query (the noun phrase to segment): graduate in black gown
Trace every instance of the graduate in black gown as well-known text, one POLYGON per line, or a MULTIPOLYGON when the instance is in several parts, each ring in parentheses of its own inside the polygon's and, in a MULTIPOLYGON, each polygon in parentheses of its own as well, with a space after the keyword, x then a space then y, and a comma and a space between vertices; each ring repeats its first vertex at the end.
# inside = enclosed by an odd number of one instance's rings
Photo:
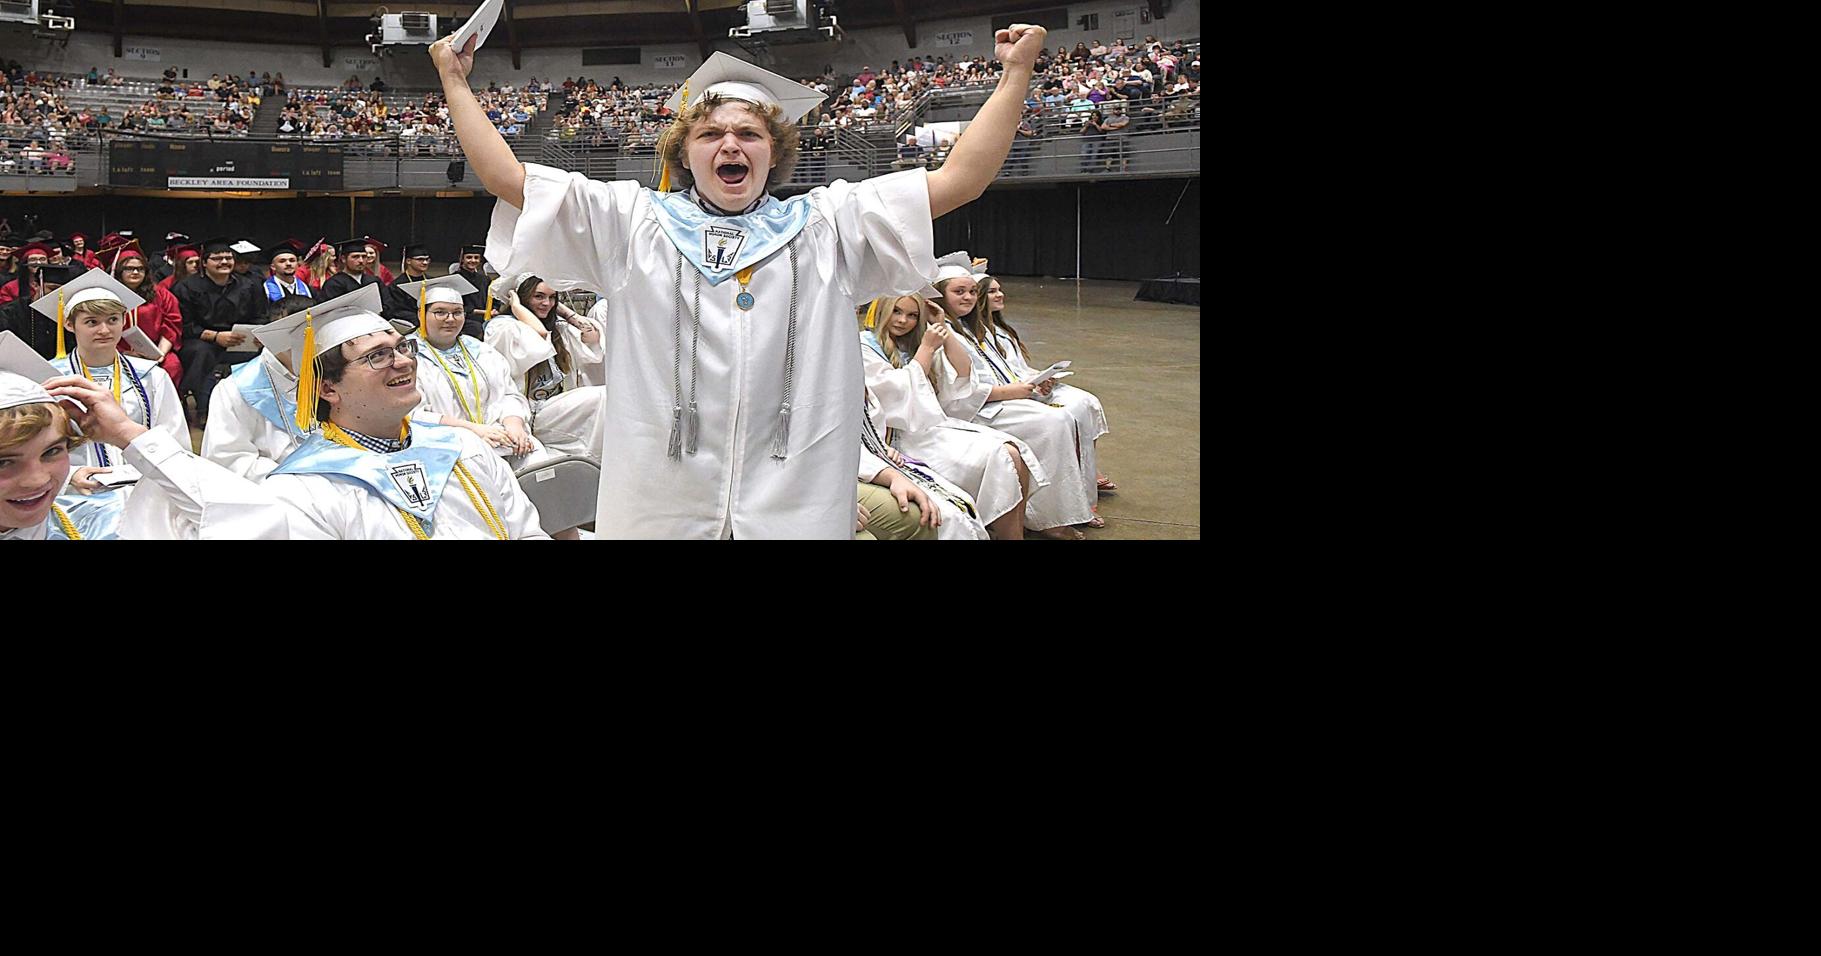
MULTIPOLYGON (((30 308, 35 297, 29 294, 20 296, 0 307, 0 328, 10 331, 46 359, 56 358, 57 350, 56 321, 30 308)), ((40 296, 53 293, 73 277, 74 267, 45 265, 35 272, 31 288, 40 296)), ((66 340, 66 351, 75 347, 73 337, 66 340)))
POLYGON ((322 284, 320 299, 327 301, 353 292, 367 285, 382 284, 374 269, 376 257, 371 248, 371 239, 365 236, 336 243, 335 247, 344 269, 322 284))
MULTIPOLYGON (((485 342, 484 329, 489 280, 485 268, 485 244, 469 244, 460 247, 458 268, 454 271, 478 291, 464 297, 464 307, 467 313, 462 334, 485 342)), ((497 303, 492 313, 497 315, 503 307, 497 303)))
POLYGON ((416 297, 397 289, 400 284, 421 282, 427 279, 431 258, 428 247, 421 243, 412 242, 404 245, 401 256, 401 269, 394 281, 387 286, 383 297, 384 309, 383 316, 401 328, 401 334, 410 334, 416 331, 418 321, 416 297), (410 332, 402 332, 405 326, 409 326, 410 332))
POLYGON ((262 283, 235 276, 234 268, 237 257, 229 237, 207 239, 203 246, 203 271, 173 284, 171 289, 183 315, 183 341, 179 349, 184 375, 178 391, 195 395, 198 420, 206 416, 219 367, 258 357, 258 347, 247 349, 242 333, 233 332, 235 325, 261 325, 269 320, 269 304, 262 283))

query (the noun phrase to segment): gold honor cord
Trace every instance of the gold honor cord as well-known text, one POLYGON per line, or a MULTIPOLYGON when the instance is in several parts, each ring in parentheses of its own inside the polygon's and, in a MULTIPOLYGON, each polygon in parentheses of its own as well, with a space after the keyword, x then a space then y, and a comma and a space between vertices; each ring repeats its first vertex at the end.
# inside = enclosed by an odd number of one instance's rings
POLYGON ((56 359, 62 359, 68 355, 65 340, 64 317, 65 311, 63 290, 59 290, 57 303, 56 326, 56 359))
POLYGON ((60 506, 53 504, 52 509, 54 515, 70 540, 83 540, 83 536, 79 532, 73 522, 60 506))
MULTIPOLYGON (((506 528, 494 509, 490 500, 462 463, 456 461, 454 471, 471 502, 497 540, 510 540, 506 528)), ((338 426, 331 422, 323 423, 324 437, 344 446, 363 451, 368 451, 338 426)), ((416 540, 431 540, 415 517, 403 509, 397 510, 416 540)), ((401 421, 400 440, 409 440, 409 419, 401 421)))
MULTIPOLYGON (((112 387, 113 397, 117 405, 121 403, 121 384, 122 374, 121 361, 117 355, 114 365, 112 387)), ((86 379, 93 381, 85 361, 76 363, 81 367, 82 374, 86 379)), ((146 415, 149 417, 149 410, 146 415)))
POLYGON ((432 345, 430 352, 444 372, 458 401, 462 406, 468 420, 476 424, 484 424, 482 416, 485 406, 481 396, 479 386, 480 370, 458 337, 457 342, 466 363, 466 368, 470 374, 474 402, 471 407, 458 382, 436 348, 432 345))

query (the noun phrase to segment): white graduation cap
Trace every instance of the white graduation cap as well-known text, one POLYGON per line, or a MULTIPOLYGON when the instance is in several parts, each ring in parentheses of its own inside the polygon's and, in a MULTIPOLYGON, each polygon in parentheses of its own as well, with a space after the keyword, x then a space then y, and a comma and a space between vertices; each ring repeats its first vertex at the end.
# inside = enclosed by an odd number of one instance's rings
POLYGON ((817 90, 724 53, 716 50, 664 104, 674 115, 682 112, 685 90, 692 102, 708 94, 737 99, 765 106, 780 106, 785 121, 794 123, 826 99, 826 95, 817 90))
POLYGON ((232 243, 229 247, 230 250, 238 254, 245 255, 256 253, 261 251, 260 247, 244 239, 232 243))
POLYGON ((373 283, 339 297, 319 303, 254 329, 253 336, 274 353, 292 352, 300 363, 306 358, 312 358, 362 335, 392 330, 392 326, 379 314, 382 308, 379 283, 373 283), (304 335, 313 328, 314 356, 301 355, 304 335))
POLYGON ((145 300, 104 270, 91 268, 51 293, 31 302, 33 309, 51 319, 60 321, 59 304, 60 295, 63 310, 67 310, 87 301, 110 300, 130 309, 143 305, 145 300))
POLYGON ((928 299, 940 300, 943 294, 935 287, 935 283, 954 278, 967 277, 978 278, 971 255, 964 251, 958 251, 943 256, 935 260, 937 274, 917 293, 928 299))
POLYGON ((9 409, 27 405, 52 403, 56 400, 36 381, 27 376, 0 369, 0 409, 9 409))
POLYGON ((434 303, 455 304, 460 305, 464 303, 463 296, 479 291, 469 281, 458 275, 450 275, 431 278, 421 281, 395 284, 394 288, 415 298, 419 298, 421 286, 422 301, 426 305, 434 303))

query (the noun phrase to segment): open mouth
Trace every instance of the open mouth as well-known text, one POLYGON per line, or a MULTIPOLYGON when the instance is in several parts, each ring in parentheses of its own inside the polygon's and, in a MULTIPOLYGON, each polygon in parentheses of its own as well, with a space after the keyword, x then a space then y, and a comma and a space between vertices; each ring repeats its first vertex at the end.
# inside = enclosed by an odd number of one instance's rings
POLYGON ((386 384, 388 388, 399 389, 408 388, 414 385, 415 379, 414 372, 388 381, 386 384))
POLYGON ((20 510, 29 512, 45 504, 50 498, 55 490, 51 488, 31 498, 17 499, 7 499, 7 504, 20 510))
POLYGON ((738 163, 723 163, 716 167, 716 173, 721 182, 729 186, 736 186, 742 184, 746 179, 749 173, 749 169, 746 165, 738 163))

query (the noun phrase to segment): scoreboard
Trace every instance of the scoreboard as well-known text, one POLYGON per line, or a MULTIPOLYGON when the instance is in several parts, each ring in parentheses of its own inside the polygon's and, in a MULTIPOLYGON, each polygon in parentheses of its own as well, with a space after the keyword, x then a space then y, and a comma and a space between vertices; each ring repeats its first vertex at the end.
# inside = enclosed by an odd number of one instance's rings
POLYGON ((116 137, 109 146, 109 185, 166 189, 242 190, 315 190, 334 191, 343 189, 343 146, 299 141, 220 140, 138 137, 116 137))

